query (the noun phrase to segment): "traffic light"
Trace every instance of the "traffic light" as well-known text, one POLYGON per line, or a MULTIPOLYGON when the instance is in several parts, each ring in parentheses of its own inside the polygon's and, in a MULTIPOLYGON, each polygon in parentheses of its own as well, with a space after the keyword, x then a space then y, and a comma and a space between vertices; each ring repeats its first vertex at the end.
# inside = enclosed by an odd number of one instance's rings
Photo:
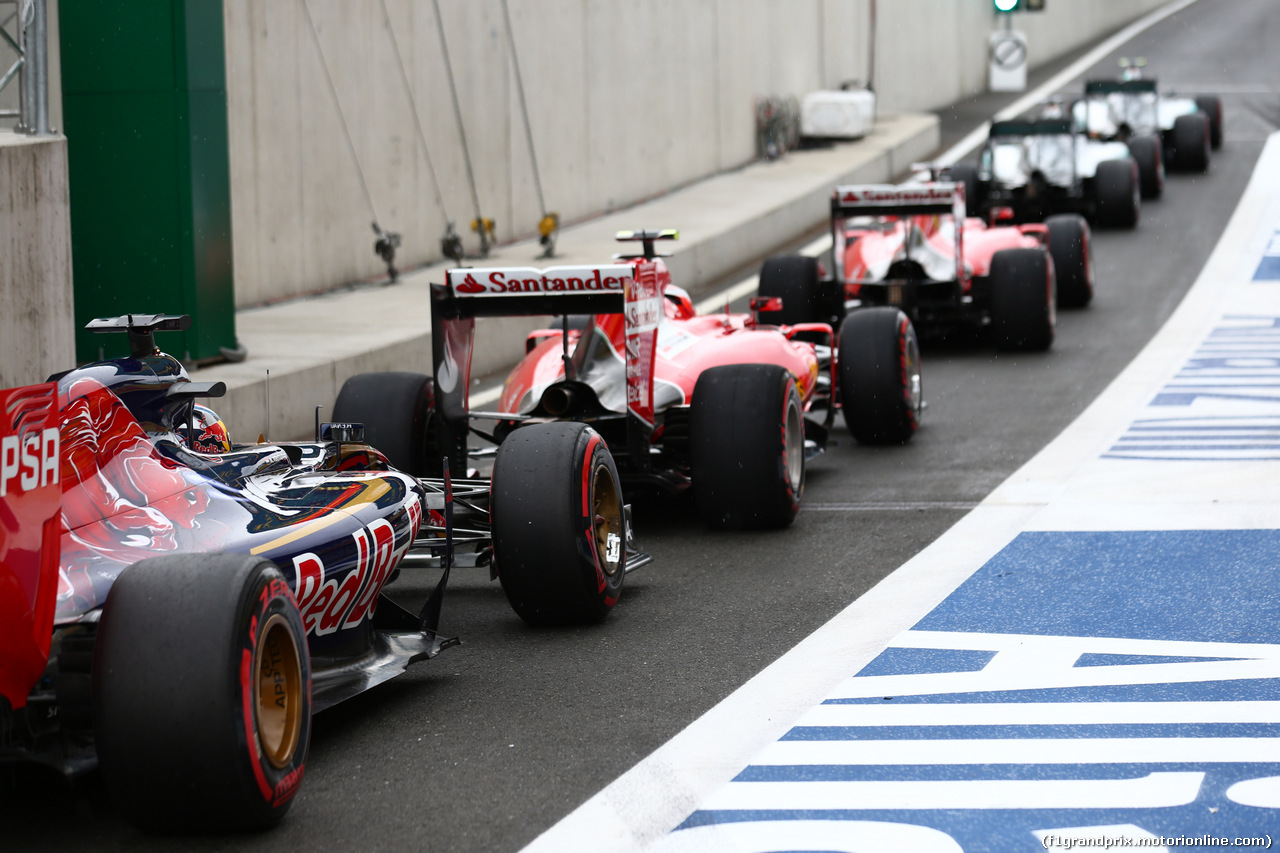
POLYGON ((1015 12, 1039 12, 1044 11, 1046 0, 993 0, 995 12, 999 14, 1005 14, 1015 12))

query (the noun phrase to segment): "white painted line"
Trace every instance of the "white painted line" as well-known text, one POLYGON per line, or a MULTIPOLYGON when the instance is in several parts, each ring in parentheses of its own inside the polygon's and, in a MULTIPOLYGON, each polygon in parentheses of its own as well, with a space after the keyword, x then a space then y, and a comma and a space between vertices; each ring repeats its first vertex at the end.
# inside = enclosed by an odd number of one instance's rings
MULTIPOLYGON (((996 121, 1011 119, 1033 107, 1074 79, 1112 52, 1148 28, 1192 4, 1197 0, 1176 0, 1139 19, 1101 43, 1038 87, 996 113, 994 117, 996 121)), ((990 130, 990 122, 986 121, 933 161, 942 165, 950 165, 958 161, 984 142, 990 130)))
POLYGON ((871 676, 847 679, 827 695, 832 699, 847 699, 910 695, 972 694, 981 692, 1174 683, 1216 682, 1235 679, 1263 679, 1280 678, 1280 659, 1141 664, 1060 668, 1046 666, 995 672, 990 668, 975 672, 871 676))
POLYGON ((845 810, 854 802, 859 810, 964 809, 1027 809, 1052 807, 1058 809, 1170 808, 1194 802, 1205 774, 1201 772, 1156 772, 1140 778, 1113 780, 1004 780, 789 782, 746 782, 729 784, 707 799, 705 809, 764 810, 845 810))
POLYGON ((997 702, 954 704, 821 704, 805 714, 795 725, 819 727, 909 727, 935 725, 959 726, 972 725, 1083 725, 1227 723, 1280 723, 1280 701, 1170 701, 1166 702, 997 702))
POLYGON ((1274 94, 1279 90, 1274 86, 1258 83, 1245 83, 1237 84, 1222 82, 1218 83, 1177 83, 1171 84, 1161 83, 1161 89, 1169 93, 1216 95, 1258 94, 1274 94))
POLYGON ((1036 764, 1195 763, 1247 763, 1280 761, 1280 737, 1241 737, 1041 738, 1029 736, 1011 738, 778 741, 752 759, 752 766, 882 766, 1036 764))
POLYGON ((499 384, 495 384, 474 393, 469 396, 469 404, 472 409, 480 409, 498 400, 501 395, 503 385, 499 384))
MULTIPOLYGON (((961 847, 945 833, 928 827, 878 821, 836 820, 804 820, 770 821, 766 820, 708 824, 685 829, 677 835, 666 837, 657 849, 662 853, 707 853, 711 851, 754 851, 795 850, 800 843, 806 850, 839 851, 910 851, 914 853, 964 853, 961 847)), ((1153 853, 1168 852, 1166 848, 1148 848, 1153 853)))
MULTIPOLYGON (((753 293, 758 288, 758 275, 752 275, 737 282, 695 304, 695 309, 700 315, 722 311, 726 304, 753 293)), ((827 233, 800 248, 797 253, 810 256, 816 256, 831 246, 831 235, 827 233)))
POLYGON ((695 304, 695 311, 699 314, 706 314, 715 313, 725 310, 726 306, 730 303, 755 292, 758 286, 758 276, 752 275, 707 298, 695 304))

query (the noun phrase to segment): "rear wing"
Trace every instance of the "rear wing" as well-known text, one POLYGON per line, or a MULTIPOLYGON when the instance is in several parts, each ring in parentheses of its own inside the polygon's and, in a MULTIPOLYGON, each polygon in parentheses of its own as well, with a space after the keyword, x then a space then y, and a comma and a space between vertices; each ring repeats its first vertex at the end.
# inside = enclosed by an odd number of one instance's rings
POLYGON ((936 181, 924 184, 890 185, 853 185, 837 187, 831 199, 833 258, 837 280, 845 283, 844 253, 846 248, 845 219, 857 216, 912 216, 951 215, 954 220, 954 253, 957 281, 964 281, 966 274, 963 261, 963 223, 966 216, 965 189, 963 182, 936 181))
POLYGON ((1143 93, 1155 93, 1157 89, 1157 80, 1149 78, 1129 80, 1090 80, 1085 83, 1085 95, 1102 95, 1116 93, 1132 94, 1143 93))
POLYGON ((0 391, 0 695, 14 708, 24 707, 30 690, 45 671, 52 637, 60 558, 61 460, 57 384, 48 383, 0 391))
POLYGON ((592 266, 565 266, 540 269, 530 267, 450 269, 447 274, 448 293, 456 303, 456 311, 462 316, 506 316, 583 313, 621 313, 628 288, 634 286, 633 268, 630 263, 592 266))
POLYGON ((445 284, 431 285, 432 337, 436 403, 444 425, 444 442, 451 458, 465 459, 468 422, 471 355, 474 345, 474 326, 476 317, 587 314, 620 314, 624 322, 628 415, 645 438, 654 426, 653 393, 653 363, 659 322, 663 314, 661 276, 667 276, 661 260, 639 259, 629 263, 544 268, 518 267, 449 269, 445 284))
POLYGON ((853 185, 837 187, 832 196, 831 209, 833 218, 866 215, 870 216, 952 214, 959 220, 963 220, 965 212, 964 185, 959 183, 937 182, 921 185, 853 185))
POLYGON ((1071 134, 1073 130, 1073 124, 1070 118, 1055 119, 1012 120, 992 122, 989 137, 1014 136, 1051 135, 1071 134))

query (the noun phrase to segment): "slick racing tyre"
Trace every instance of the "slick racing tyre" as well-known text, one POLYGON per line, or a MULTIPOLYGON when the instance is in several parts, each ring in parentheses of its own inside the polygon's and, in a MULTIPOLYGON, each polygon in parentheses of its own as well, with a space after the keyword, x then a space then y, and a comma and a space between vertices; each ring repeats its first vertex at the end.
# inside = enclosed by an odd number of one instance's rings
POLYGON ((103 780, 124 813, 135 824, 151 831, 174 832, 261 829, 279 822, 288 809, 303 777, 311 726, 311 670, 305 633, 292 592, 278 568, 264 559, 240 555, 202 554, 155 557, 130 566, 115 582, 102 613, 93 668, 95 731, 103 780))
POLYGON ((968 216, 981 216, 984 202, 982 184, 979 179, 977 169, 972 163, 956 163, 949 168, 950 180, 965 185, 966 209, 968 216))
POLYGON ((783 303, 781 311, 758 311, 758 321, 763 324, 780 325, 792 325, 823 320, 819 303, 819 275, 817 259, 801 255, 782 255, 768 258, 763 262, 759 276, 758 293, 760 297, 780 297, 783 303))
POLYGON ((1152 135, 1134 136, 1128 143, 1131 154, 1138 165, 1140 190, 1142 199, 1157 199, 1162 196, 1165 178, 1165 171, 1163 159, 1163 146, 1159 137, 1152 135))
POLYGON ((1175 120, 1172 132, 1173 153, 1172 158, 1173 165, 1180 171, 1202 173, 1208 170, 1211 144, 1211 135, 1209 117, 1203 114, 1197 113, 1180 116, 1175 120))
POLYGON ((1082 308, 1090 303, 1094 290, 1094 270, 1089 227, 1085 219, 1077 214, 1060 214, 1045 219, 1049 234, 1049 251, 1052 258, 1057 287, 1057 307, 1062 308, 1082 308))
POLYGON ((1140 207, 1140 183, 1137 163, 1131 159, 1102 161, 1098 166, 1095 179, 1096 213, 1098 223, 1106 227, 1133 228, 1138 223, 1140 207))
POLYGON ((909 441, 918 428, 923 407, 919 348, 914 328, 905 313, 893 307, 877 307, 855 310, 846 317, 840 331, 838 356, 841 406, 846 423, 855 439, 864 444, 901 444, 909 441))
POLYGON ((794 379, 784 367, 770 364, 740 364, 715 367, 702 372, 695 386, 690 413, 690 447, 693 484, 698 512, 705 523, 716 528, 741 529, 782 528, 792 523, 798 511, 804 485, 805 464, 803 418, 799 393, 794 379))
POLYGON ((582 423, 557 422, 517 428, 500 446, 494 463, 490 504, 495 567, 504 592, 514 611, 527 623, 537 626, 592 623, 601 621, 620 598, 625 576, 626 523, 620 482, 613 458, 600 435, 582 423))
POLYGON ((379 372, 354 375, 345 381, 333 406, 332 421, 362 423, 365 430, 365 442, 383 453, 396 469, 415 476, 441 477, 442 455, 436 433, 434 382, 429 376, 411 372, 379 372))
POLYGON ((1212 150, 1218 150, 1222 145, 1223 121, 1223 111, 1221 99, 1216 96, 1207 95, 1195 97, 1195 101, 1200 111, 1209 118, 1210 142, 1212 150))
POLYGON ((997 348, 1004 350, 1042 351, 1049 349, 1054 339, 1056 290, 1053 263, 1048 252, 1041 249, 1007 249, 995 253, 992 259, 990 277, 990 313, 992 334, 997 348))

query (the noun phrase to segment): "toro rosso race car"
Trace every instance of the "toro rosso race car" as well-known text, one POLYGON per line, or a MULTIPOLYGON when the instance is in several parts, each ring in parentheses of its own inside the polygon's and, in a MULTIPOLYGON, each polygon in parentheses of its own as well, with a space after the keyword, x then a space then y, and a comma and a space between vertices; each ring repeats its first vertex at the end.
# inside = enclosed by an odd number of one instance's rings
POLYGON ((251 828, 272 825, 284 815, 303 780, 312 714, 380 683, 457 642, 437 632, 455 539, 486 547, 492 563, 522 583, 550 583, 577 618, 599 618, 606 609, 596 579, 617 572, 624 512, 605 447, 584 433, 533 436, 528 443, 541 451, 539 480, 521 479, 530 446, 511 447, 512 484, 538 505, 563 504, 544 513, 499 515, 490 526, 488 485, 419 479, 390 468, 384 456, 361 441, 358 424, 325 424, 314 442, 232 445, 218 417, 196 401, 226 392, 221 383, 192 383, 178 361, 155 348, 153 332, 188 328, 188 317, 130 315, 89 324, 95 330, 128 332, 132 356, 70 370, 43 384, 0 391, 0 762, 38 762, 73 775, 99 764, 108 789, 132 822, 156 830, 251 828), (408 553, 445 570, 421 611, 410 613, 383 592, 408 553), (535 517, 543 555, 532 553, 523 528, 535 517), (454 524, 456 507, 478 521, 469 530, 454 524))
POLYGON ((1141 198, 1158 198, 1163 191, 1164 173, 1159 146, 1149 137, 1136 137, 1128 142, 1096 140, 1075 129, 1070 119, 1051 113, 1037 118, 992 122, 988 139, 980 153, 978 165, 955 164, 947 171, 951 179, 965 184, 967 208, 982 218, 1000 222, 1037 222, 1056 214, 1071 213, 1082 215, 1100 225, 1127 228, 1137 225, 1141 198))
POLYGON ((761 267, 759 291, 762 297, 781 298, 783 310, 761 316, 774 322, 799 323, 820 319, 848 324, 869 306, 891 306, 905 311, 922 335, 942 335, 959 328, 988 329, 997 347, 1008 350, 1047 350, 1053 343, 1057 306, 1081 306, 1089 302, 1094 287, 1088 225, 1078 214, 1054 216, 1047 223, 994 227, 966 214, 964 184, 940 181, 920 184, 843 186, 836 189, 831 201, 833 247, 827 264, 808 256, 792 255, 769 257, 761 267))
MULTIPOLYGON (((1121 59, 1122 75, 1120 80, 1086 80, 1084 98, 1073 104, 1072 115, 1076 126, 1095 138, 1131 142, 1142 139, 1149 140, 1139 144, 1158 152, 1169 168, 1179 171, 1204 172, 1208 169, 1211 149, 1219 149, 1222 141, 1223 113, 1221 98, 1211 95, 1188 97, 1159 94, 1156 79, 1143 79, 1141 70, 1146 59, 1121 59)), ((1134 152, 1143 168, 1144 195, 1151 179, 1145 161, 1136 148, 1134 152)))
POLYGON ((448 270, 446 284, 432 286, 434 378, 409 374, 370 374, 350 379, 334 410, 379 431, 369 438, 382 448, 400 447, 404 459, 446 457, 459 469, 493 450, 468 446, 472 432, 496 445, 499 460, 537 424, 588 424, 603 438, 614 456, 622 482, 678 494, 692 488, 700 517, 712 527, 777 528, 792 523, 804 490, 806 459, 822 451, 836 410, 842 408, 861 439, 879 442, 905 442, 914 434, 922 405, 918 349, 910 322, 896 308, 870 315, 859 348, 838 347, 830 324, 766 325, 750 314, 697 315, 687 293, 672 284, 668 267, 653 249, 655 240, 675 238, 673 230, 619 233, 618 239, 642 241, 643 252, 606 265, 550 268, 465 268, 448 270), (527 353, 507 379, 496 411, 470 411, 468 400, 470 357, 477 316, 560 315, 559 327, 534 331, 527 339, 527 353), (406 377, 403 397, 420 403, 391 415, 382 392, 395 376, 406 377), (407 436, 420 436, 434 450, 426 454, 407 436), (477 428, 476 421, 494 423, 489 433, 477 428), (877 348, 876 358, 865 357, 864 348, 877 348))

